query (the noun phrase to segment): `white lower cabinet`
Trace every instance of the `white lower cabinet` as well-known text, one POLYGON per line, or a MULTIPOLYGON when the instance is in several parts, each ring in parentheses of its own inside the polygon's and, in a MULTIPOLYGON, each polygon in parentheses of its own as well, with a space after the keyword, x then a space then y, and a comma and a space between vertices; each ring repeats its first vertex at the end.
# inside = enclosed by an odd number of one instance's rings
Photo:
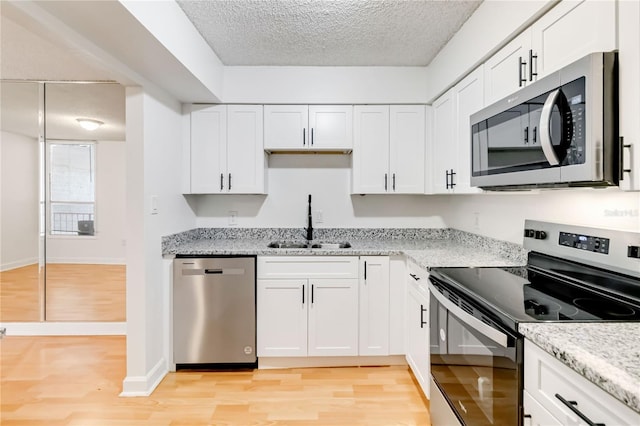
POLYGON ((539 347, 530 341, 525 339, 524 370, 524 425, 578 425, 595 424, 618 425, 640 425, 640 415, 539 347))
POLYGON ((428 273, 420 268, 410 263, 407 268, 407 293, 406 328, 407 332, 406 353, 406 359, 424 394, 428 399, 430 395, 430 368, 429 321, 429 302, 428 279, 428 273))
POLYGON ((361 256, 360 261, 359 324, 359 355, 389 355, 390 327, 390 264, 388 256, 361 256))
POLYGON ((258 257, 257 304, 257 357, 341 356, 358 355, 358 257, 300 256, 298 257, 258 257))

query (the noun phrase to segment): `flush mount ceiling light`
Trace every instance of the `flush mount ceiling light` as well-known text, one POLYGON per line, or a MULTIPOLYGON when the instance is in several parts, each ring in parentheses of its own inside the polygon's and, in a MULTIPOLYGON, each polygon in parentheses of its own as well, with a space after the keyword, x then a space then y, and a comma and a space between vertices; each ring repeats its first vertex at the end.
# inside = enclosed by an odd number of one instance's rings
POLYGON ((89 131, 91 131, 95 130, 104 124, 103 122, 96 120, 84 118, 76 118, 77 121, 81 127, 89 131))

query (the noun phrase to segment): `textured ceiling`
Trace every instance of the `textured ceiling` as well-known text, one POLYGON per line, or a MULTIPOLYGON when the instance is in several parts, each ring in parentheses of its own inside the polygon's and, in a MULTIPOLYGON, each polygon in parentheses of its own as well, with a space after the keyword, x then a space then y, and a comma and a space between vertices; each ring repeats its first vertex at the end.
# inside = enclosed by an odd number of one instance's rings
POLYGON ((475 10, 482 1, 389 0, 177 0, 181 7, 225 65, 340 66, 426 66, 475 10))

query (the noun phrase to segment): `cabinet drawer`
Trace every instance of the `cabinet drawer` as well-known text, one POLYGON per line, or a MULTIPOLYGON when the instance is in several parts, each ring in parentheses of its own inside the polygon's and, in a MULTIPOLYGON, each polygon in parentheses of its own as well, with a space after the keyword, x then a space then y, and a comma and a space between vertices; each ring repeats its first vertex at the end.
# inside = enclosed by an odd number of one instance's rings
POLYGON ((290 278, 358 278, 358 257, 348 256, 260 256, 257 262, 257 273, 259 279, 290 278))
POLYGON ((588 380, 528 340, 525 340, 525 390, 562 424, 586 424, 563 403, 556 395, 560 396, 567 401, 575 402, 574 407, 595 423, 603 423, 607 425, 623 425, 640 424, 640 415, 588 380))

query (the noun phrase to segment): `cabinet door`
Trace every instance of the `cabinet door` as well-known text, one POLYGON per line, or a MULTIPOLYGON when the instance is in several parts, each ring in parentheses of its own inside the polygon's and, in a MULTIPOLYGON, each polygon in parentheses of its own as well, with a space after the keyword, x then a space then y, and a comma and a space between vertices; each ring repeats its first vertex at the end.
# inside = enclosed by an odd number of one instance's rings
POLYGON ((525 85, 528 75, 529 69, 528 64, 531 45, 531 34, 530 30, 526 30, 487 60, 484 65, 485 79, 485 104, 489 105, 494 102, 507 96, 525 85), (526 64, 521 66, 521 61, 526 64))
POLYGON ((389 257, 383 256, 361 256, 360 261, 359 310, 359 355, 389 355, 389 278, 389 257))
POLYGON ((352 159, 353 163, 352 172, 353 176, 352 185, 352 192, 358 194, 367 194, 386 193, 389 186, 389 106, 354 106, 354 145, 352 159))
POLYGON ((532 49, 538 55, 534 61, 534 71, 538 73, 538 78, 545 76, 593 52, 604 51, 611 51, 616 49, 616 1, 586 0, 577 1, 572 0, 560 2, 531 26, 532 42, 532 49))
POLYGON ((349 356, 358 354, 358 279, 310 279, 309 283, 311 287, 308 323, 308 356, 349 356))
POLYGON ((456 129, 455 104, 454 89, 450 89, 433 103, 432 109, 433 113, 433 128, 432 143, 433 147, 432 160, 432 185, 434 193, 448 193, 450 180, 447 174, 449 172, 457 167, 457 145, 455 137, 456 129))
POLYGON ((416 289, 413 277, 408 277, 407 306, 407 330, 406 359, 414 375, 418 381, 425 395, 429 398, 430 366, 430 357, 428 313, 428 296, 426 296, 416 289))
POLYGON ((228 105, 227 114, 227 175, 226 190, 231 193, 265 193, 265 154, 263 146, 263 108, 259 105, 228 105))
POLYGON ((525 426, 560 426, 563 424, 553 416, 525 390, 523 393, 523 398, 524 414, 525 416, 523 424, 525 426))
POLYGON ((206 106, 194 105, 191 114, 191 147, 190 151, 191 157, 191 193, 219 193, 223 191, 223 181, 226 170, 226 140, 227 136, 226 127, 226 105, 206 106))
POLYGON ((290 280, 257 280, 257 355, 266 357, 273 356, 307 356, 307 307, 309 303, 309 294, 307 280, 294 279, 290 280))
POLYGON ((309 142, 309 135, 307 134, 308 122, 308 107, 305 105, 264 105, 264 146, 265 150, 299 150, 308 146, 309 142))
POLYGON ((619 12, 619 131, 624 141, 624 145, 629 145, 623 151, 623 173, 620 188, 624 190, 640 190, 640 120, 638 120, 638 111, 640 111, 640 61, 640 2, 634 1, 623 1, 618 4, 619 12))
POLYGON ((390 160, 389 165, 390 179, 389 188, 391 192, 410 194, 423 194, 425 190, 425 109, 424 105, 407 105, 403 106, 393 105, 390 109, 390 137, 389 144, 390 160))
POLYGON ((477 188, 472 188, 470 184, 471 166, 471 131, 470 116, 481 109, 484 105, 484 71, 482 65, 455 86, 454 92, 455 102, 455 114, 457 123, 456 130, 457 152, 457 167, 454 169, 456 174, 453 179, 455 185, 452 190, 456 193, 475 193, 481 191, 477 188))
POLYGON ((312 149, 338 149, 351 150, 353 146, 353 108, 351 105, 345 106, 328 106, 309 106, 309 126, 310 138, 308 147, 312 149))

